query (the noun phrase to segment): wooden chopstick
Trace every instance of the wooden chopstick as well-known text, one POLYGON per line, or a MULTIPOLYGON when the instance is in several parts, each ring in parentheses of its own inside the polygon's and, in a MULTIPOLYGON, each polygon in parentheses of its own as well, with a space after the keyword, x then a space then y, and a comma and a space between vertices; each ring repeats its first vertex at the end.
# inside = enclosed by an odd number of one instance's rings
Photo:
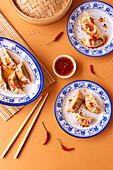
POLYGON ((6 154, 12 145, 14 141, 15 141, 17 137, 20 133, 23 128, 32 114, 39 103, 41 101, 42 97, 43 96, 41 96, 38 101, 33 108, 24 121, 20 127, 17 131, 16 133, 6 148, 1 156, 2 159, 6 154))
POLYGON ((43 100, 43 102, 42 102, 40 107, 39 108, 39 109, 36 114, 29 127, 20 145, 17 151, 14 156, 14 158, 15 160, 18 156, 27 138, 30 133, 31 130, 40 112, 48 96, 48 92, 43 100))

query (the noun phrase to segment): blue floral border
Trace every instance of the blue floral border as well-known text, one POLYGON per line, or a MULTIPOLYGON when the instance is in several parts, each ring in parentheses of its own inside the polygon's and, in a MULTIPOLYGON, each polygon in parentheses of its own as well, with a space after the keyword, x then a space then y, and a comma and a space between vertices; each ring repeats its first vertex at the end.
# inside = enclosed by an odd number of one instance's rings
POLYGON ((73 10, 68 19, 66 29, 68 38, 72 46, 79 52, 87 56, 94 57, 99 57, 107 54, 111 52, 112 50, 113 52, 113 37, 110 43, 106 46, 103 46, 103 48, 99 50, 97 49, 89 49, 80 44, 77 40, 74 34, 74 24, 78 16, 83 12, 90 9, 96 9, 104 11, 104 12, 110 16, 113 21, 113 7, 106 3, 101 1, 87 1, 89 2, 85 2, 81 4, 73 10))
POLYGON ((43 84, 43 75, 40 67, 37 61, 36 60, 28 50, 16 42, 6 38, 0 37, 0 48, 4 47, 9 50, 17 54, 18 55, 28 64, 32 71, 34 76, 35 86, 34 90, 28 94, 22 95, 22 97, 10 97, 1 93, 0 96, 0 104, 2 104, 10 106, 18 106, 25 105, 33 101, 38 97, 42 90, 43 84))
POLYGON ((57 96, 55 103, 54 108, 55 117, 59 125, 62 129, 63 130, 68 134, 75 137, 82 138, 86 138, 94 136, 101 132, 107 125, 108 124, 111 117, 112 109, 111 101, 108 95, 104 89, 99 85, 91 81, 85 80, 77 80, 79 81, 75 81, 68 84, 61 90, 57 96), (82 88, 93 90, 93 91, 98 94, 102 101, 104 107, 103 116, 101 120, 94 126, 91 129, 90 127, 86 129, 77 129, 68 124, 63 116, 62 111, 62 107, 63 101, 68 93, 74 90, 75 89, 79 89, 82 88))

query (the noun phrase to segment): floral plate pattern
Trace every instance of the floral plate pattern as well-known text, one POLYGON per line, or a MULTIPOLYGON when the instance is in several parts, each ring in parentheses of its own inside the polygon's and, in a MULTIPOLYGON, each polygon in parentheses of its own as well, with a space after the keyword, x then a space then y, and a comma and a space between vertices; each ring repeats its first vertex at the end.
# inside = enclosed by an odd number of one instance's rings
MULTIPOLYGON (((81 4, 73 10, 68 19, 66 28, 67 32, 67 35, 70 42, 73 47, 79 52, 87 56, 94 57, 99 57, 107 54, 113 51, 113 36, 112 32, 113 24, 113 7, 106 3, 101 1, 89 1, 81 4), (81 31, 80 21, 78 21, 85 11, 86 11, 92 14, 93 17, 98 21, 97 17, 104 17, 105 15, 106 23, 109 24, 109 28, 108 30, 102 27, 102 23, 100 23, 102 28, 101 29, 102 33, 108 32, 108 40, 106 44, 101 47, 93 49, 88 48, 82 45, 80 41, 80 39, 84 37, 81 37, 79 38, 83 33, 82 29, 81 31), (75 34, 74 28, 76 24, 78 26, 79 34, 77 32, 75 34), (78 38, 77 35, 77 33, 78 34, 78 38)), ((98 22, 97 25, 99 24, 98 22)))
POLYGON ((61 90, 57 96, 56 100, 55 101, 54 109, 55 117, 58 123, 62 130, 63 130, 68 134, 74 137, 82 138, 86 138, 94 136, 101 132, 107 125, 108 124, 111 117, 112 109, 112 107, 110 99, 108 95, 104 89, 99 85, 91 81, 85 80, 77 80, 79 81, 75 81, 68 84, 61 90), (90 126, 86 128, 77 128, 68 123, 65 118, 63 114, 63 107, 64 107, 63 103, 67 95, 75 90, 76 89, 84 89, 89 90, 95 93, 101 100, 103 104, 103 112, 101 118, 97 123, 90 127, 90 126))
POLYGON ((32 82, 28 85, 27 90, 28 88, 27 93, 19 95, 20 94, 13 94, 12 92, 8 91, 7 91, 0 89, 0 104, 2 104, 10 106, 18 106, 25 105, 33 101, 38 97, 42 90, 43 84, 43 77, 41 69, 37 61, 36 60, 29 51, 22 46, 16 42, 6 38, 0 37, 0 48, 4 47, 5 48, 9 51, 8 52, 12 54, 11 56, 15 59, 16 56, 18 60, 24 60, 25 62, 28 66, 31 72, 32 78, 31 76, 32 82))

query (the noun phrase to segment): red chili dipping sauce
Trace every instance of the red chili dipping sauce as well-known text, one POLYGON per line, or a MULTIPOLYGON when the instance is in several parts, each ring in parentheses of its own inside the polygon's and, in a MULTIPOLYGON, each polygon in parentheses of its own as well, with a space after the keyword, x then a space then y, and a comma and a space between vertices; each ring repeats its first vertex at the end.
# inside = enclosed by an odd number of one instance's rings
POLYGON ((58 59, 57 60, 55 63, 55 70, 57 73, 58 74, 62 76, 69 76, 67 75, 71 74, 71 72, 72 72, 74 68, 74 64, 73 64, 72 60, 66 57, 62 57, 58 59))

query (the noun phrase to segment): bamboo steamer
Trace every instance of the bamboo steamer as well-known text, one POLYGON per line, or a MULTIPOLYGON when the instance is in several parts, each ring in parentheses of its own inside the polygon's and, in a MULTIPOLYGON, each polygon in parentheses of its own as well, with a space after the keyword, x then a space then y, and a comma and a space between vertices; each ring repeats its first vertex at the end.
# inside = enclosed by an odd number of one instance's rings
POLYGON ((50 24, 56 21, 57 21, 63 17, 68 11, 73 1, 74 0, 10 0, 10 2, 12 6, 18 15, 23 19, 30 23, 38 25, 43 25, 50 24))

